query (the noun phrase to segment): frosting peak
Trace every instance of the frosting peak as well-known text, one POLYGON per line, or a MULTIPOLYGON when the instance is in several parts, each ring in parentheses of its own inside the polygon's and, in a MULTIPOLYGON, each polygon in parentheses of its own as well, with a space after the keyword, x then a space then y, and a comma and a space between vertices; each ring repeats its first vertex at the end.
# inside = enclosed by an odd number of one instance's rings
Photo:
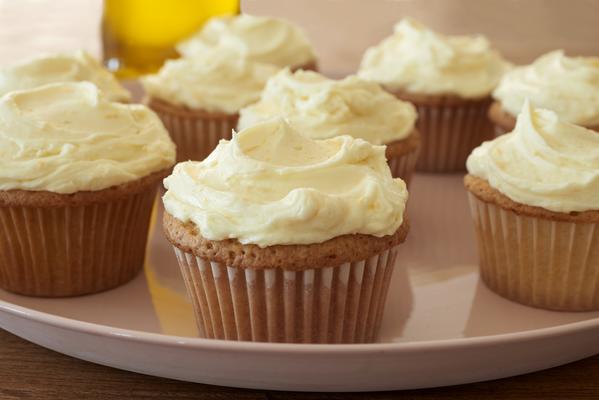
POLYGON ((177 50, 186 57, 193 57, 197 52, 201 52, 206 47, 228 48, 239 54, 254 61, 273 64, 279 67, 298 67, 315 60, 314 51, 305 34, 296 26, 285 20, 270 17, 242 14, 237 16, 219 17, 210 19, 198 33, 178 45, 177 50))
POLYGON ((473 151, 467 162, 467 168, 470 174, 488 181, 490 185, 514 201, 531 206, 536 206, 558 212, 569 212, 593 210, 599 210, 599 134, 588 129, 561 121, 553 111, 533 108, 527 101, 518 117, 514 131, 484 143, 473 151))
POLYGON ((565 121, 589 127, 599 126, 599 57, 567 57, 562 50, 556 50, 539 57, 532 64, 515 68, 507 73, 503 78, 493 94, 496 99, 500 101, 503 108, 513 115, 517 115, 527 98, 536 106, 553 110, 565 121))
POLYGON ((281 71, 267 82, 260 101, 241 110, 238 128, 242 129, 275 116, 283 116, 300 132, 315 139, 329 138, 341 135, 348 135, 366 140, 374 144, 384 144, 407 137, 413 129, 416 118, 416 110, 412 104, 399 100, 375 83, 351 76, 341 80, 331 80, 315 72, 299 70, 293 73, 286 69, 281 71))
POLYGON ((83 51, 79 51, 71 53, 49 54, 36 57, 0 70, 0 96, 12 91, 30 89, 51 83, 88 81, 93 83, 100 88, 104 96, 113 101, 129 101, 131 97, 130 93, 120 85, 116 78, 89 54, 83 51))
POLYGON ((29 90, 11 92, 0 99, 0 190, 16 189, 62 193, 103 189, 137 179, 169 167, 175 162, 175 147, 157 116, 144 106, 111 102, 101 96, 99 89, 89 82, 74 83, 56 83, 29 90))
POLYGON ((379 82, 391 89, 424 94, 453 94, 468 98, 474 98, 486 96, 494 89, 507 67, 507 63, 503 60, 498 52, 492 49, 487 39, 482 36, 443 36, 428 29, 419 22, 406 18, 395 25, 393 34, 378 45, 370 48, 366 51, 361 63, 358 75, 363 78, 379 82))
POLYGON ((147 76, 142 79, 142 83, 147 93, 152 97, 164 100, 172 104, 185 106, 192 109, 199 109, 211 112, 224 112, 230 114, 235 114, 243 107, 258 100, 261 92, 268 78, 277 72, 278 68, 272 65, 256 62, 224 49, 218 48, 205 48, 193 57, 167 61, 157 74, 147 76))
POLYGON ((279 244, 306 244, 319 243, 340 235, 359 233, 377 236, 391 235, 402 225, 407 192, 404 182, 393 178, 387 165, 384 146, 374 146, 362 140, 344 136, 321 141, 308 138, 298 133, 282 119, 271 119, 236 133, 230 141, 222 140, 210 156, 201 162, 191 161, 177 164, 172 175, 165 179, 165 186, 168 190, 163 198, 166 210, 182 222, 191 221, 198 227, 203 237, 211 240, 236 239, 245 244, 256 244, 262 247, 279 244))

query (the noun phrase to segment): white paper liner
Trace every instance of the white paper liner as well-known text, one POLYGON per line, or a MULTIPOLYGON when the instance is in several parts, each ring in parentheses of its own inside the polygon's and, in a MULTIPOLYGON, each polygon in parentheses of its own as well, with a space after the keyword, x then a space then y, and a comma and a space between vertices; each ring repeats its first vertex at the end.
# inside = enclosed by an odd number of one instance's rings
POLYGON ((200 336, 208 338, 270 342, 335 343, 354 343, 373 342, 376 338, 381 322, 387 293, 397 254, 397 246, 364 261, 349 263, 334 267, 289 271, 278 269, 255 270, 230 267, 220 263, 207 261, 175 247, 175 251, 194 309, 200 336))
POLYGON ((202 160, 208 156, 217 145, 221 139, 231 139, 232 135, 232 130, 236 127, 237 121, 237 116, 231 116, 231 118, 200 118, 196 116, 175 114, 160 110, 155 110, 159 116, 177 147, 177 162, 192 160, 202 160))
POLYGON ((472 102, 461 105, 421 105, 415 104, 418 114, 416 125, 421 134, 421 148, 416 167, 417 171, 430 172, 452 172, 465 170, 466 159, 474 148, 479 146, 483 141, 493 139, 493 127, 487 116, 489 101, 482 100, 478 102, 472 102))
POLYGON ((0 287, 10 291, 31 296, 60 297, 88 294, 110 289, 131 280, 143 267, 150 217, 156 194, 156 184, 148 189, 114 201, 96 203, 88 205, 45 208, 12 206, 0 207, 0 287))
POLYGON ((419 146, 417 149, 401 156, 388 159, 388 163, 393 177, 396 178, 400 178, 409 186, 413 173, 416 167, 416 163, 418 159, 419 153, 419 146))
POLYGON ((469 197, 479 249, 481 278, 489 288, 504 297, 523 304, 546 309, 569 311, 599 310, 599 223, 578 223, 558 221, 519 215, 514 212, 481 200, 469 192, 469 197))

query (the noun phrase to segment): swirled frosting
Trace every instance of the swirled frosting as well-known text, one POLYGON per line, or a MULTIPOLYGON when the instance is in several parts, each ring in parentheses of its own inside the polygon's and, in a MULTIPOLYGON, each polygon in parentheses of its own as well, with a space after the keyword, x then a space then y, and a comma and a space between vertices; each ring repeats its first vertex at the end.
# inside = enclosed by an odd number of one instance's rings
POLYGON ((177 46, 177 50, 185 57, 194 57, 197 53, 201 53, 205 47, 225 47, 254 61, 273 64, 279 67, 289 66, 294 67, 301 66, 315 60, 315 53, 306 36, 301 29, 285 20, 270 17, 242 14, 237 16, 220 17, 209 20, 205 26, 197 33, 177 46))
POLYGON ((283 116, 297 129, 315 139, 329 138, 345 134, 368 141, 374 144, 382 144, 403 139, 409 135, 413 129, 416 118, 416 110, 412 104, 399 100, 375 83, 351 76, 339 81, 328 79, 318 73, 299 70, 292 74, 289 69, 285 69, 269 80, 261 96, 260 101, 241 110, 238 128, 243 129, 261 121, 277 116, 283 116))
POLYGON ((506 73, 493 94, 505 110, 515 116, 519 113, 525 101, 529 99, 534 106, 553 110, 558 114, 559 118, 572 123, 587 126, 599 126, 599 57, 567 57, 562 50, 556 50, 541 56, 530 65, 518 67, 506 73))
POLYGON ((192 109, 200 109, 212 112, 224 112, 230 114, 235 114, 243 107, 258 100, 267 80, 279 70, 276 66, 255 62, 224 49, 211 49, 207 48, 193 57, 167 61, 157 74, 144 77, 142 81, 145 90, 149 96, 167 101, 172 104, 185 106, 192 109))
POLYGON ((553 111, 542 109, 534 109, 527 101, 518 117, 514 131, 484 143, 473 151, 467 161, 467 169, 470 174, 486 180, 494 188, 516 202, 558 212, 570 212, 592 210, 599 210, 599 134, 585 128, 561 121, 553 111))
POLYGON ((116 78, 95 59, 83 50, 71 53, 49 54, 36 57, 0 70, 0 96, 12 91, 30 89, 50 83, 88 81, 93 83, 100 88, 104 96, 113 101, 129 101, 131 97, 130 93, 120 85, 116 78))
POLYGON ((313 140, 298 133, 282 119, 276 118, 237 132, 230 141, 222 140, 210 156, 201 162, 191 161, 177 164, 172 174, 163 181, 168 190, 163 198, 165 209, 179 221, 195 223, 203 237, 211 240, 236 239, 245 244, 254 244, 264 247, 277 244, 308 244, 319 243, 340 235, 360 233, 379 237, 392 234, 402 225, 407 192, 404 182, 399 179, 393 179, 385 159, 385 148, 348 136, 341 136, 325 140, 313 140))
POLYGON ((358 73, 360 77, 378 82, 393 90, 400 90, 414 93, 435 95, 440 94, 453 94, 466 98, 474 98, 483 97, 491 93, 501 78, 507 65, 498 52, 492 49, 487 39, 482 36, 442 36, 428 29, 420 23, 410 19, 404 19, 395 25, 393 34, 376 46, 370 48, 365 52, 358 73))
POLYGON ((173 165, 175 158, 175 147, 158 117, 144 105, 111 102, 102 96, 98 88, 89 82, 74 83, 56 83, 29 90, 11 92, 0 99, 0 190, 16 189, 62 193, 100 190, 140 178, 173 165))

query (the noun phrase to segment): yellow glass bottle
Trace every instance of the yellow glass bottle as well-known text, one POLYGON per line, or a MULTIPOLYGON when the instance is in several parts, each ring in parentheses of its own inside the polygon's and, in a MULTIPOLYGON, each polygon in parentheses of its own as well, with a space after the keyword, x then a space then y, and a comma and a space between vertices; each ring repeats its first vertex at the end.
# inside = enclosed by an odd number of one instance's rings
POLYGON ((106 66, 120 78, 132 78, 144 74, 154 72, 161 66, 166 59, 178 57, 174 47, 176 43, 195 32, 211 17, 221 15, 230 15, 239 13, 239 0, 105 0, 102 24, 103 57, 106 66))

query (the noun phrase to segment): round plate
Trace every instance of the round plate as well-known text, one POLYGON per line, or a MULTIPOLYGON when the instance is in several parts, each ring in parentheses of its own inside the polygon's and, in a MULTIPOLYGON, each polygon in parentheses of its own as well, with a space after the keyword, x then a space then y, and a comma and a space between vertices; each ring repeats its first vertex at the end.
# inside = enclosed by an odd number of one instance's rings
POLYGON ((419 388, 466 383, 515 375, 555 366, 599 353, 599 313, 565 313, 540 310, 513 303, 494 294, 479 282, 476 266, 476 249, 466 196, 459 176, 416 175, 413 183, 409 208, 412 230, 402 249, 391 287, 381 333, 377 343, 356 345, 316 345, 237 342, 197 338, 192 312, 172 250, 163 238, 159 223, 153 224, 145 272, 128 284, 105 293, 69 299, 44 299, 24 297, 0 291, 0 324, 3 328, 37 344, 84 360, 141 373, 195 382, 248 388, 313 391, 363 391, 419 388))

